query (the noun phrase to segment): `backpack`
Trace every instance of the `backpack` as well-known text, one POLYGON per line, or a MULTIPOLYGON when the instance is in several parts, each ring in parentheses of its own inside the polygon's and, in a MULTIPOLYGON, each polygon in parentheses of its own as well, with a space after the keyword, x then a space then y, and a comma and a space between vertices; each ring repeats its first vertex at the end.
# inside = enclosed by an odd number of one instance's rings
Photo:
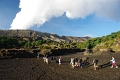
POLYGON ((94 63, 98 63, 98 60, 96 59, 95 58, 94 63))

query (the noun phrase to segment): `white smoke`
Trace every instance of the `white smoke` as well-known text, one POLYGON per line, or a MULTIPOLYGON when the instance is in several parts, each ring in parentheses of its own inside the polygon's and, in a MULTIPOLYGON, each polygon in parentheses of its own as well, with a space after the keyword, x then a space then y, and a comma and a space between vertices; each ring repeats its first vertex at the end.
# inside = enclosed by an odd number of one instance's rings
POLYGON ((53 17, 58 17, 63 15, 64 13, 69 18, 84 18, 89 15, 94 13, 95 14, 98 16, 108 17, 107 18, 109 19, 119 21, 120 19, 120 0, 20 0, 20 3, 19 8, 22 10, 16 14, 16 16, 11 25, 11 28, 9 29, 28 29, 33 26, 35 25, 40 26, 53 17))

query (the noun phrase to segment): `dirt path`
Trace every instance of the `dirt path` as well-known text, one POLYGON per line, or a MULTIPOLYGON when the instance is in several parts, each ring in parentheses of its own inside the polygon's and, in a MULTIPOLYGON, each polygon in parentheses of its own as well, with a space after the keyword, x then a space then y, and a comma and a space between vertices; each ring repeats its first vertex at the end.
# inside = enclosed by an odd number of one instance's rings
MULTIPOLYGON (((99 64, 97 65, 102 65, 104 64, 104 68, 101 68, 95 71, 94 69, 93 71, 93 66, 91 66, 87 68, 81 68, 75 67, 77 68, 72 69, 69 63, 71 57, 78 57, 82 56, 78 53, 79 54, 71 55, 66 55, 62 56, 62 57, 64 61, 65 62, 60 65, 57 64, 59 63, 53 63, 49 62, 49 64, 44 63, 42 58, 36 59, 38 58, 30 58, 10 59, 6 59, 0 60, 0 80, 120 80, 120 68, 116 69, 116 68, 111 69, 110 66, 111 65, 105 65, 111 58, 111 55, 107 56, 106 55, 102 56, 96 56, 99 60, 99 64)), ((113 55, 117 58, 117 61, 120 61, 120 56, 118 53, 117 55, 113 55)), ((94 56, 89 56, 89 60, 90 64, 91 64, 93 57, 94 56)), ((120 64, 120 62, 117 62, 117 64, 120 64)), ((57 59, 59 58, 57 57, 56 57, 57 59)))

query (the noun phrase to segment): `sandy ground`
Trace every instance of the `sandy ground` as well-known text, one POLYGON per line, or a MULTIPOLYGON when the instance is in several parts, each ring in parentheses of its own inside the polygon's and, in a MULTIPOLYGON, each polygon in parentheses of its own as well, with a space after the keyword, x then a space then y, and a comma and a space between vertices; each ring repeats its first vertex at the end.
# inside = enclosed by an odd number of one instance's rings
MULTIPOLYGON (((72 68, 71 67, 69 63, 71 57, 76 57, 80 58, 81 57, 85 57, 80 53, 76 53, 78 54, 71 54, 62 56, 63 63, 60 65, 57 63, 53 63, 49 61, 49 64, 44 63, 42 57, 38 58, 40 59, 34 58, 24 58, 6 59, 1 59, 0 62, 0 80, 120 80, 120 68, 111 68, 111 64, 109 64, 109 62, 111 58, 111 56, 115 56, 118 67, 120 64, 120 53, 118 54, 111 55, 93 56, 86 56, 90 58, 89 59, 88 62, 91 63, 87 66, 89 67, 83 68, 75 67, 74 69, 72 68), (95 70, 93 68, 92 63, 93 57, 97 57, 99 61, 98 65, 100 66, 99 69, 95 70), (102 69, 101 67, 102 65, 102 69)), ((56 56, 57 60, 59 56, 56 56)), ((50 61, 50 58, 49 59, 50 61)))

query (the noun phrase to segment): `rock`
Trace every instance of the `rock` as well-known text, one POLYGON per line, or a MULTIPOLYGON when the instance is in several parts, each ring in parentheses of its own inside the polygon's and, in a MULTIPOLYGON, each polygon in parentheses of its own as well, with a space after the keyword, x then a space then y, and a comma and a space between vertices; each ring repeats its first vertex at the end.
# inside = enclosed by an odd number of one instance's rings
POLYGON ((40 51, 41 54, 46 55, 47 54, 48 55, 52 53, 51 50, 52 49, 44 49, 40 51))
POLYGON ((87 49, 84 51, 84 55, 92 55, 93 53, 91 49, 87 49))
POLYGON ((110 55, 116 53, 110 48, 102 49, 94 48, 93 51, 93 55, 110 55))

